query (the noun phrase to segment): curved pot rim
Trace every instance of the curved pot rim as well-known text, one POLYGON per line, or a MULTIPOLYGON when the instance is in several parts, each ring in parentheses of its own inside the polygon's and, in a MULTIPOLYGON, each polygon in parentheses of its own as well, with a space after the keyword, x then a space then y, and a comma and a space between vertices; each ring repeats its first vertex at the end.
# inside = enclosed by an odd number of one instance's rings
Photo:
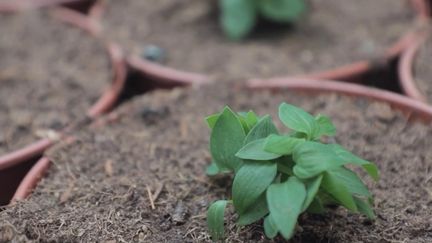
POLYGON ((13 13, 30 9, 52 6, 71 3, 81 2, 84 0, 14 0, 16 1, 12 1, 1 3, 0 4, 0 13, 13 13))
POLYGON ((409 118, 418 119, 428 122, 432 122, 432 107, 419 101, 410 98, 393 92, 365 86, 353 83, 340 82, 340 81, 325 80, 302 78, 282 78, 280 79, 274 79, 266 83, 255 81, 251 81, 246 84, 247 87, 253 89, 288 89, 296 91, 303 91, 310 92, 314 91, 319 92, 333 92, 351 96, 368 98, 368 99, 387 103, 399 110, 405 111, 409 118))
POLYGON ((420 89, 417 84, 415 76, 414 71, 415 60, 423 43, 429 38, 428 33, 430 32, 426 31, 416 36, 416 39, 409 48, 406 49, 402 54, 400 60, 398 64, 398 71, 400 82, 401 87, 404 93, 408 96, 412 98, 423 102, 428 103, 427 99, 424 93, 420 89))
MULTIPOLYGON (((130 55, 127 59, 129 66, 158 81, 165 83, 189 84, 210 82, 212 79, 210 75, 203 73, 196 73, 154 63, 143 59, 135 55, 130 55)), ((371 70, 375 65, 376 60, 359 60, 351 63, 324 70, 316 70, 309 73, 305 73, 267 78, 253 78, 248 80, 261 80, 263 83, 273 79, 290 78, 292 77, 318 79, 339 80, 348 80, 358 76, 371 70)), ((397 41, 389 46, 378 59, 380 61, 387 61, 397 57, 412 43, 417 31, 415 26, 401 35, 397 41)), ((428 6, 427 0, 410 0, 409 2, 416 16, 415 19, 416 22, 424 22, 430 18, 430 12, 428 6)), ((95 4, 91 8, 89 16, 100 27, 100 31, 99 35, 102 35, 101 20, 106 8, 105 1, 97 0, 95 4)))
MULTIPOLYGON (((352 83, 346 83, 338 81, 333 81, 299 78, 291 78, 281 80, 278 82, 273 81, 264 86, 262 83, 250 83, 246 84, 246 88, 257 90, 262 89, 276 89, 274 90, 285 88, 294 91, 306 92, 310 94, 315 92, 336 93, 347 96, 359 97, 363 97, 373 101, 378 101, 387 103, 394 109, 401 111, 411 120, 421 120, 431 122, 432 120, 432 107, 420 102, 398 94, 391 92, 368 87, 352 83)), ((44 157, 37 162, 26 176, 19 186, 17 191, 13 197, 12 202, 25 199, 37 185, 40 180, 48 169, 50 162, 47 157, 44 157)))
MULTIPOLYGON (((106 87, 99 98, 85 114, 90 118, 94 118, 109 110, 114 105, 123 89, 125 83, 127 72, 126 65, 122 54, 119 47, 111 43, 102 43, 105 45, 105 49, 111 64, 112 77, 111 84, 106 87)), ((48 148, 56 142, 52 139, 44 138, 36 141, 26 146, 0 156, 0 171, 22 163, 43 153, 48 148)), ((59 7, 53 10, 53 17, 67 24, 71 24, 86 31, 86 33, 94 34, 93 27, 89 20, 82 14, 63 8, 59 7)))

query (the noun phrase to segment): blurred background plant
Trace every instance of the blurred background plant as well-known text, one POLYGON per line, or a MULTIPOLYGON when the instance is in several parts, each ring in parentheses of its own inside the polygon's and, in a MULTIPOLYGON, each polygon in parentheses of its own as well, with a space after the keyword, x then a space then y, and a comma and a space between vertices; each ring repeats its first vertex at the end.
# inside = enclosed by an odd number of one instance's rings
POLYGON ((298 20, 306 10, 306 3, 302 0, 220 0, 220 11, 221 9, 220 21, 223 31, 228 38, 232 40, 240 40, 246 37, 253 29, 259 17, 278 23, 291 23, 298 20))

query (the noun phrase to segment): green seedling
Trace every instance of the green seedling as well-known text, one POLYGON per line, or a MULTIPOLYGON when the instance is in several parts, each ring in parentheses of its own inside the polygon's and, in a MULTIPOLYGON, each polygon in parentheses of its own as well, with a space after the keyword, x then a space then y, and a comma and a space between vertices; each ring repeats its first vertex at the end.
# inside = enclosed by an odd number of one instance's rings
POLYGON ((272 21, 280 23, 291 23, 299 19, 302 14, 305 10, 305 5, 304 0, 219 0, 220 9, 221 13, 220 20, 221 25, 227 37, 233 40, 238 40, 243 38, 252 31, 253 27, 254 27, 259 16, 272 21))
POLYGON ((206 120, 211 131, 210 144, 210 149, 213 161, 207 171, 209 175, 232 172, 235 174, 232 185, 232 199, 215 201, 208 209, 207 222, 212 239, 216 241, 224 238, 224 213, 227 206, 233 206, 238 217, 237 224, 241 226, 248 225, 262 219, 265 233, 268 238, 273 238, 279 233, 286 239, 290 239, 294 234, 299 215, 306 212, 311 213, 324 213, 327 206, 342 206, 353 212, 359 212, 371 219, 375 218, 373 210, 373 197, 361 179, 351 170, 344 166, 349 164, 362 167, 374 180, 378 180, 378 170, 376 165, 357 156, 337 144, 328 144, 321 142, 323 136, 335 136, 337 130, 328 116, 320 115, 314 116, 295 106, 283 103, 279 107, 279 119, 291 131, 287 134, 280 134, 269 115, 258 117, 254 112, 242 113, 235 113, 229 107, 225 107, 222 112, 209 116, 206 120))

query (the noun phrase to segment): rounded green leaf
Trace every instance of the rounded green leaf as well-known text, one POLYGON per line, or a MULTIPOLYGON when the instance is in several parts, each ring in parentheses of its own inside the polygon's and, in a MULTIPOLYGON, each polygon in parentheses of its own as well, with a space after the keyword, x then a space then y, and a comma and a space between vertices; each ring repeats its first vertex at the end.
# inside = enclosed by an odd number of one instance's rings
POLYGON ((271 184, 267 190, 267 201, 270 213, 278 230, 286 240, 287 239, 291 238, 294 232, 298 217, 302 211, 302 206, 306 197, 306 189, 304 185, 300 180, 295 177, 290 177, 286 182, 282 183, 275 184, 271 184))
POLYGON ((293 154, 293 159, 296 164, 293 170, 295 175, 300 178, 303 179, 311 178, 327 170, 337 168, 345 164, 348 164, 348 162, 343 160, 332 150, 327 146, 323 144, 316 142, 307 141, 302 143, 295 147, 293 154))
POLYGON ((211 237, 215 241, 222 239, 223 239, 224 235, 224 215, 227 202, 226 200, 219 200, 215 202, 209 207, 209 208, 207 212, 207 223, 211 237))
POLYGON ((267 152, 283 155, 289 155, 293 152, 295 147, 299 144, 305 141, 304 139, 287 136, 284 136, 272 134, 272 135, 268 136, 266 139, 264 146, 264 150, 267 152))
POLYGON ((317 194, 318 191, 322 181, 323 176, 321 175, 320 175, 315 178, 309 180, 305 182, 306 188, 307 193, 306 198, 303 204, 302 208, 302 212, 306 211, 311 204, 317 194))
POLYGON ((351 164, 359 165, 363 167, 366 172, 376 181, 379 179, 379 174, 378 169, 376 165, 357 156, 345 149, 341 146, 337 144, 328 144, 327 146, 331 149, 343 160, 351 164))
POLYGON ((319 127, 319 128, 314 136, 315 139, 319 139, 320 137, 324 135, 327 136, 335 136, 336 134, 336 129, 330 118, 326 116, 322 115, 319 115, 315 117, 315 119, 319 127))
POLYGON ((220 0, 220 5, 221 15, 220 20, 223 30, 228 37, 233 40, 238 40, 244 37, 251 31, 255 24, 256 20, 256 10, 255 1, 247 0, 220 0))
POLYGON ((210 129, 214 129, 213 128, 220 115, 218 112, 217 114, 213 114, 205 118, 207 124, 210 129))
POLYGON ((265 139, 258 139, 247 144, 240 149, 235 155, 239 158, 249 160, 272 160, 281 157, 282 155, 271 153, 264 151, 264 147, 265 139))
POLYGON ((304 0, 258 0, 260 13, 265 17, 271 20, 281 22, 291 22, 299 19, 303 12, 305 11, 306 7, 304 0))
POLYGON ((309 139, 314 135, 319 128, 313 116, 302 109, 292 105, 286 103, 282 103, 279 107, 279 117, 283 124, 289 128, 295 131, 305 133, 309 139))
POLYGON ((240 148, 242 148, 244 139, 245 139, 246 135, 241 123, 236 115, 229 107, 225 107, 225 108, 219 117, 214 125, 210 138, 210 150, 212 157, 214 161, 217 165, 219 169, 223 170, 227 168, 234 170, 238 170, 242 163, 241 159, 237 158, 235 155, 240 148))
POLYGON ((376 217, 376 216, 370 204, 363 200, 354 196, 354 200, 356 204, 359 211, 360 212, 367 216, 370 219, 375 219, 376 217))
POLYGON ((268 215, 264 220, 264 230, 265 234, 268 238, 272 239, 276 236, 278 232, 276 224, 275 224, 273 219, 272 219, 271 215, 268 215))
POLYGON ((241 214, 240 213, 239 218, 237 222, 238 225, 242 226, 251 224, 259 220, 268 214, 268 210, 266 198, 266 194, 264 193, 259 196, 259 197, 248 209, 241 214))
POLYGON ((328 171, 324 173, 323 179, 321 184, 323 189, 329 194, 336 200, 345 207, 350 210, 356 212, 358 211, 357 206, 354 200, 352 195, 346 185, 338 178, 337 173, 331 172, 332 171, 328 171))
POLYGON ((258 122, 250 131, 247 135, 244 141, 244 145, 248 144, 249 143, 258 139, 265 138, 271 134, 278 134, 278 131, 269 115, 266 115, 258 121, 258 122))
POLYGON ((240 215, 250 207, 259 197, 267 188, 273 181, 276 175, 277 171, 277 164, 273 162, 267 162, 267 163, 251 161, 246 161, 236 174, 233 182, 232 191, 233 204, 238 214, 240 215))

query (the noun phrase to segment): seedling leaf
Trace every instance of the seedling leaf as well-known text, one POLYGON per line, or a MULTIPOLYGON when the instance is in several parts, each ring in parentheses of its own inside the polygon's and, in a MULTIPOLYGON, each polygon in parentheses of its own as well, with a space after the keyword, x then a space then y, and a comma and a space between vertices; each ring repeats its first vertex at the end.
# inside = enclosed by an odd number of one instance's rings
POLYGON ((315 117, 315 119, 317 123, 319 128, 317 134, 314 135, 315 139, 319 139, 320 137, 324 135, 327 136, 332 136, 336 135, 336 129, 330 118, 326 116, 322 115, 319 115, 315 117))
POLYGON ((272 160, 281 157, 281 155, 271 153, 264 151, 264 147, 265 139, 263 138, 261 139, 255 140, 249 143, 244 146, 235 154, 238 158, 246 160, 272 160))
POLYGON ((244 141, 244 145, 245 145, 253 141, 263 138, 265 138, 271 134, 278 134, 277 128, 275 126, 272 121, 271 117, 268 115, 266 115, 258 121, 258 122, 250 131, 247 135, 244 141))
POLYGON ((314 199, 320 187, 323 176, 321 175, 320 175, 316 177, 308 180, 305 182, 306 190, 306 198, 303 204, 302 208, 302 212, 306 211, 314 199))
POLYGON ((292 105, 286 103, 282 103, 279 107, 279 117, 283 124, 289 128, 295 131, 305 133, 308 138, 313 138, 312 137, 316 132, 318 128, 317 123, 312 115, 301 109, 292 105))
POLYGON ((290 177, 287 181, 283 183, 271 184, 267 190, 267 201, 271 217, 274 221, 278 230, 286 240, 287 239, 291 238, 294 232, 297 223, 297 219, 302 210, 302 206, 306 197, 306 190, 304 184, 300 180, 295 177, 290 177))
POLYGON ((267 152, 283 155, 288 155, 292 154, 293 151, 296 146, 306 140, 298 138, 287 136, 282 136, 273 134, 269 136, 268 136, 265 142, 264 146, 264 150, 267 152))
POLYGON ((363 197, 370 198, 371 196, 370 192, 358 176, 353 172, 343 167, 339 167, 341 168, 334 169, 330 171, 327 172, 331 174, 338 180, 338 182, 341 184, 345 185, 348 190, 351 194, 355 194, 363 197))
POLYGON ((255 1, 247 0, 220 0, 220 7, 222 13, 220 21, 223 29, 225 33, 230 39, 234 40, 238 40, 242 38, 250 32, 254 26, 256 21, 256 10, 255 1))
POLYGON ((248 225, 253 223, 264 217, 264 216, 268 214, 268 210, 266 198, 266 194, 264 193, 259 196, 259 197, 248 209, 241 214, 239 216, 239 220, 238 218, 237 224, 241 226, 248 225))
POLYGON ((205 118, 206 122, 208 126, 211 130, 215 127, 214 126, 220 115, 220 113, 216 113, 218 114, 213 114, 205 118))
POLYGON ((339 167, 347 163, 343 160, 335 153, 324 144, 316 142, 307 141, 302 143, 295 147, 293 154, 293 158, 296 164, 293 170, 295 175, 302 179, 305 179, 313 177, 325 171, 330 169, 339 167))
POLYGON ((275 224, 273 219, 272 219, 271 215, 268 215, 264 220, 264 230, 265 234, 268 238, 272 239, 276 236, 278 232, 276 224, 275 224))
POLYGON ((222 173, 230 171, 228 169, 222 170, 219 168, 215 162, 212 162, 207 168, 206 170, 206 174, 210 176, 212 176, 222 173))
POLYGON ((329 144, 328 146, 341 158, 349 163, 362 166, 367 173, 376 181, 379 179, 379 174, 378 169, 376 165, 357 156, 348 151, 341 146, 337 144, 329 144))
POLYGON ((323 179, 321 184, 324 190, 332 196, 340 203, 345 207, 350 210, 356 212, 358 211, 352 195, 344 184, 341 184, 341 182, 335 173, 329 172, 325 172, 323 178, 323 179))
POLYGON ((277 164, 273 162, 266 162, 266 163, 254 161, 246 161, 236 174, 233 182, 232 191, 233 203, 237 213, 241 215, 245 211, 250 207, 267 188, 273 181, 276 175, 277 171, 277 164))
POLYGON ((227 202, 226 200, 219 200, 215 202, 209 207, 207 214, 207 223, 212 239, 215 241, 223 239, 224 235, 224 215, 227 202))
POLYGON ((245 132, 237 116, 232 111, 229 107, 225 107, 225 108, 219 118, 216 122, 213 128, 210 139, 210 149, 212 157, 219 168, 222 169, 229 168, 227 169, 238 170, 243 162, 235 156, 235 153, 242 147, 245 136, 246 138, 245 132))
POLYGON ((250 128, 254 127, 257 123, 259 119, 259 116, 254 113, 253 111, 249 111, 246 115, 246 120, 247 122, 250 127, 250 128))
POLYGON ((265 17, 271 20, 281 22, 291 22, 296 20, 300 18, 301 14, 305 11, 306 7, 303 0, 263 0, 259 1, 258 0, 260 13, 265 17))
POLYGON ((370 219, 375 219, 376 217, 370 205, 362 199, 358 198, 354 196, 355 197, 353 197, 359 211, 360 212, 367 216, 370 219))

